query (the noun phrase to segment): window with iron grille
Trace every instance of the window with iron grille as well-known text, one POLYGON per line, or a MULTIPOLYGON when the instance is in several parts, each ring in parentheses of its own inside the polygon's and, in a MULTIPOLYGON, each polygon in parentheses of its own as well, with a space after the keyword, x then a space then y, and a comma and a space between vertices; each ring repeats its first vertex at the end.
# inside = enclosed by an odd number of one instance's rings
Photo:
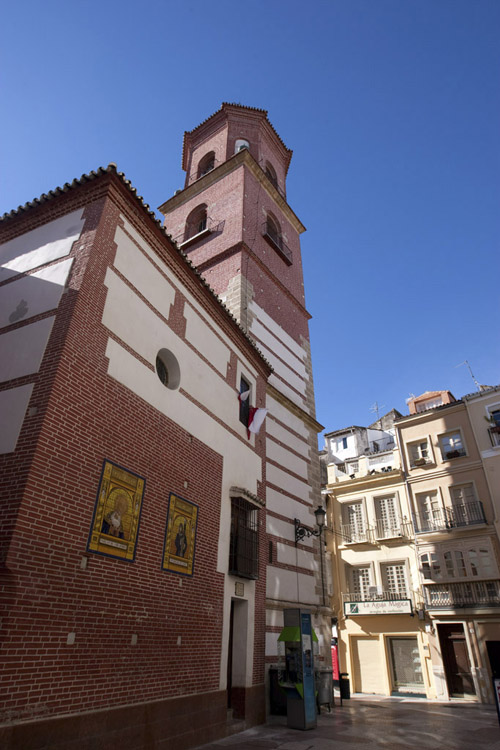
POLYGON ((231 525, 229 567, 229 573, 243 577, 253 579, 258 579, 258 508, 242 498, 231 498, 231 525))

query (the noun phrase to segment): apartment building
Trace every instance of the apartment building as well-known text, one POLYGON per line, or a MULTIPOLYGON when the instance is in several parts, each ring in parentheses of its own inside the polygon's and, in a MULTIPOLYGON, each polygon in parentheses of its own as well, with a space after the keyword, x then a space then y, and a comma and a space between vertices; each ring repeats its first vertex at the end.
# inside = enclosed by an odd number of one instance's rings
POLYGON ((425 607, 434 680, 437 699, 466 697, 488 702, 493 700, 491 678, 497 660, 500 637, 500 553, 497 516, 490 487, 499 456, 492 421, 485 422, 482 416, 495 417, 499 410, 498 389, 487 389, 457 401, 449 391, 427 393, 409 402, 410 415, 396 422, 414 525, 417 555, 425 607))
POLYGON ((330 525, 335 581, 333 603, 338 619, 339 655, 341 670, 349 673, 353 692, 386 694, 413 693, 434 698, 428 638, 425 626, 419 574, 415 553, 414 535, 404 473, 396 441, 394 421, 402 415, 393 410, 379 422, 367 428, 355 426, 325 435, 328 459, 328 483, 324 491, 329 499, 330 525))
POLYGON ((328 481, 324 491, 328 498, 332 532, 331 545, 336 585, 333 606, 338 616, 341 669, 350 673, 352 691, 387 694, 412 693, 440 700, 467 699, 492 703, 492 677, 500 671, 500 551, 498 531, 500 447, 500 388, 485 388, 458 401, 449 391, 427 392, 408 401, 409 416, 396 415, 376 441, 368 439, 370 428, 352 427, 326 434, 324 462, 328 463, 328 481))

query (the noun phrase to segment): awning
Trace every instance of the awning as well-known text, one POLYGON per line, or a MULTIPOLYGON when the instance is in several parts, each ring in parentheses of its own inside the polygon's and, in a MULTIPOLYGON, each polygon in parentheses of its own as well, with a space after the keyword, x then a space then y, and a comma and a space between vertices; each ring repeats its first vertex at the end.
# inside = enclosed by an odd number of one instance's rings
MULTIPOLYGON (((300 642, 300 628, 297 626, 287 626, 282 629, 277 641, 286 642, 300 642)), ((314 642, 318 642, 318 638, 315 632, 314 628, 312 628, 312 638, 314 642)))

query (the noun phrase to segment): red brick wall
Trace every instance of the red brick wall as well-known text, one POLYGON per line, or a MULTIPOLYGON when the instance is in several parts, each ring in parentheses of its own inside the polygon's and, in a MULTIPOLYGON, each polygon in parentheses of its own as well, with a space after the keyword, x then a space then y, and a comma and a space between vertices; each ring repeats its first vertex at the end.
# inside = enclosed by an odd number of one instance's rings
MULTIPOLYGON (((78 246, 68 291, 63 297, 30 404, 37 405, 36 430, 27 418, 20 437, 18 452, 1 458, 10 479, 17 512, 11 514, 4 579, 9 584, 9 609, 3 622, 3 719, 22 719, 88 710, 218 690, 222 642, 223 574, 216 572, 223 458, 108 376, 105 349, 109 334, 100 323, 106 294, 103 278, 116 252, 113 239, 120 209, 111 199, 92 202, 86 210, 87 223, 78 246), (104 458, 147 478, 134 564, 85 552, 104 458), (161 570, 168 498, 171 491, 199 505, 195 574, 191 579, 161 570), (74 645, 66 645, 69 632, 77 634, 74 645), (131 645, 132 633, 138 635, 137 645, 131 645)), ((262 579, 257 582, 257 611, 254 684, 263 682, 265 567, 261 566, 262 579)), ((257 440, 257 451, 264 458, 264 440, 257 440)), ((258 390, 262 395, 265 384, 258 382, 258 390)), ((260 533, 265 537, 265 518, 260 533)))

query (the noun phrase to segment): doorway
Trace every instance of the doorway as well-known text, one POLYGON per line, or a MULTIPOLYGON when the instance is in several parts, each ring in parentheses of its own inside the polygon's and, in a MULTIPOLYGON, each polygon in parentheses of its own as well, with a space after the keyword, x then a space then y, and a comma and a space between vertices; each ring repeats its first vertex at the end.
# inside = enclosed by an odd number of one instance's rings
POLYGON ((491 670, 492 678, 500 678, 500 641, 491 641, 486 641, 487 652, 491 670))
POLYGON ((389 639, 389 646, 392 670, 392 692, 395 693, 425 694, 425 688, 417 637, 395 637, 389 639))
POLYGON ((472 674, 463 624, 451 624, 449 625, 438 625, 438 630, 445 674, 450 697, 463 697, 476 695, 472 674))
POLYGON ((245 712, 245 690, 249 676, 247 674, 249 661, 247 652, 248 638, 248 601, 240 599, 232 599, 231 603, 229 625, 227 663, 227 708, 232 709, 234 718, 244 718, 245 712))

